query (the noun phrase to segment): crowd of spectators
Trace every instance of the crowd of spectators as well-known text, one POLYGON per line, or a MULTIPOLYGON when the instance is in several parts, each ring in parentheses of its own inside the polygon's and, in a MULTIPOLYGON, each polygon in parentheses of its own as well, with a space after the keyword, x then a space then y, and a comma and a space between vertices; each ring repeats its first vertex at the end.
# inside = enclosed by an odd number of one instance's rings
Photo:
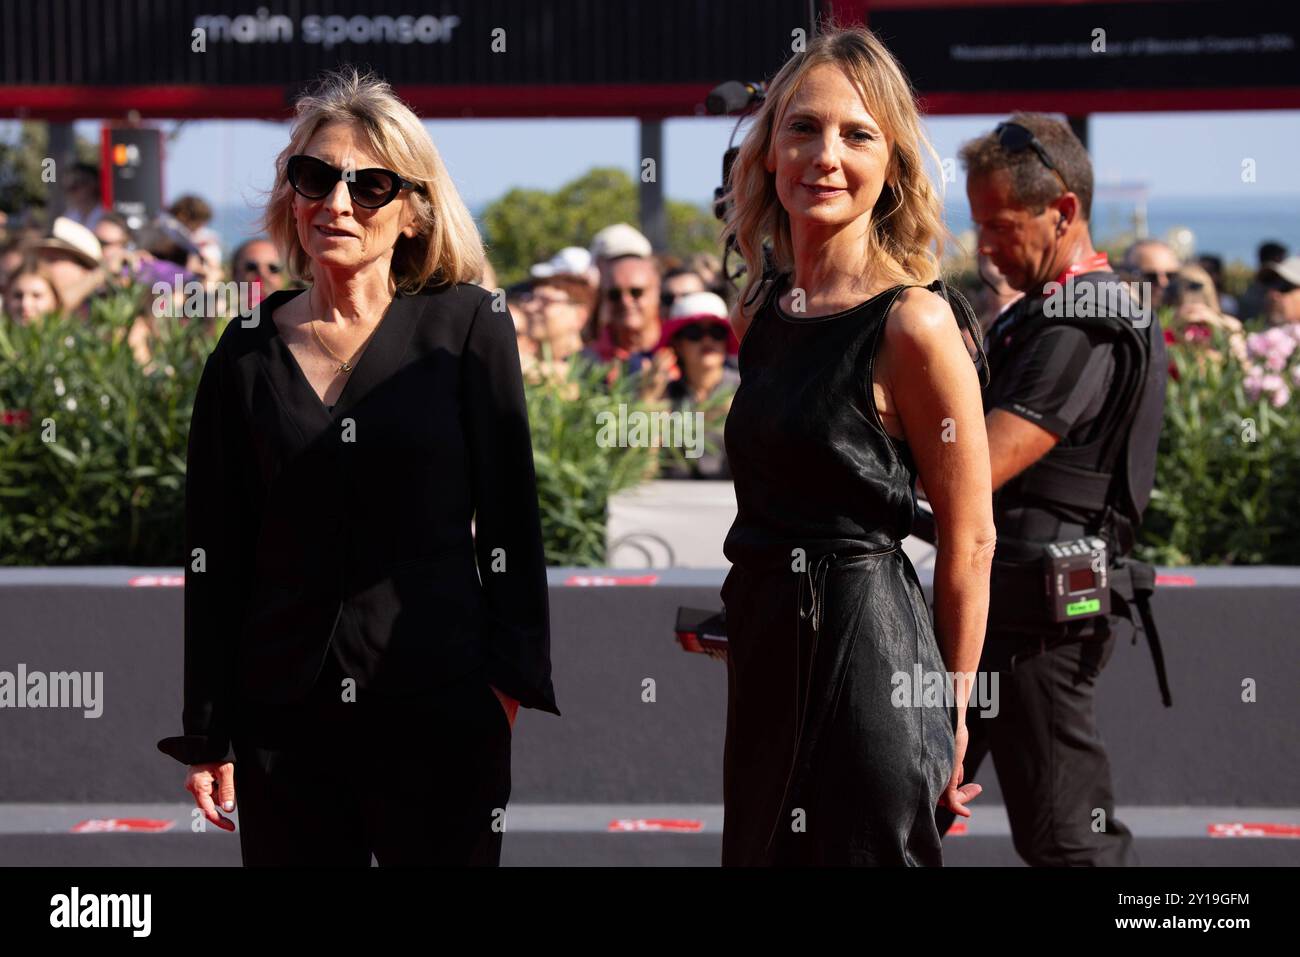
MULTIPOLYGON (((617 222, 598 231, 586 247, 568 246, 530 268, 527 278, 504 289, 505 301, 514 322, 521 364, 528 381, 566 377, 575 362, 599 366, 605 383, 629 376, 639 400, 653 408, 684 413, 706 410, 705 455, 694 459, 664 458, 663 478, 730 478, 722 436, 726 407, 738 384, 738 342, 728 320, 731 291, 718 256, 702 252, 685 258, 653 251, 650 241, 632 225, 617 222)), ((263 237, 248 238, 226 256, 211 225, 212 209, 200 196, 180 196, 166 211, 138 228, 100 204, 96 170, 78 165, 64 186, 65 208, 48 223, 38 214, 0 218, 0 301, 6 322, 29 323, 52 311, 87 317, 95 296, 136 283, 148 291, 166 282, 178 310, 194 283, 207 290, 238 285, 248 306, 292 281, 274 245, 263 237)), ((1222 291, 1223 262, 1211 254, 1184 262, 1168 243, 1144 238, 1132 244, 1116 267, 1127 280, 1148 284, 1154 307, 1171 307, 1164 335, 1169 343, 1208 340, 1216 328, 1227 333, 1234 353, 1245 363, 1247 330, 1300 325, 1300 258, 1275 241, 1259 245, 1256 275, 1239 299, 1222 291)), ((1019 295, 983 256, 978 263, 980 285, 969 290, 985 330, 1019 295)), ((128 339, 141 363, 147 365, 158 312, 143 300, 128 339)), ((497 287, 489 268, 482 285, 497 287)), ((218 301, 215 315, 231 314, 218 301)))
POLYGON ((574 361, 604 367, 607 381, 629 375, 642 402, 668 412, 699 413, 704 417, 704 454, 695 459, 666 459, 660 476, 674 479, 730 478, 721 431, 728 399, 740 382, 736 361, 739 345, 729 321, 728 293, 718 257, 701 253, 686 259, 655 253, 649 240, 632 225, 618 222, 595 233, 588 247, 564 247, 548 260, 532 265, 529 278, 505 289, 526 377, 565 376, 574 361))
POLYGON ((226 260, 217 233, 211 228, 212 210, 208 203, 196 195, 181 196, 162 213, 135 229, 124 215, 104 209, 99 201, 98 180, 93 167, 77 166, 64 186, 65 208, 49 221, 39 209, 0 220, 0 300, 6 321, 28 323, 47 313, 58 312, 88 319, 95 298, 127 288, 144 290, 128 339, 139 360, 147 365, 159 315, 154 291, 161 282, 171 291, 170 314, 184 318, 183 303, 196 286, 207 294, 203 301, 216 304, 210 315, 231 315, 239 303, 227 296, 229 281, 244 283, 245 299, 254 305, 261 297, 285 286, 288 276, 273 245, 261 238, 243 242, 226 260))

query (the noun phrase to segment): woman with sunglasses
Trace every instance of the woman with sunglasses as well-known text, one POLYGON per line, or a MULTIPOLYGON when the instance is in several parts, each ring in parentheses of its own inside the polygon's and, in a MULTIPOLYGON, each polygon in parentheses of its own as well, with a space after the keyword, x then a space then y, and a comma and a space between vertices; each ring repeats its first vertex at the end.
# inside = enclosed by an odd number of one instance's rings
POLYGON ((344 68, 300 99, 290 142, 279 158, 264 223, 281 259, 308 288, 274 292, 251 315, 228 323, 201 376, 189 437, 186 508, 184 735, 161 741, 160 749, 190 766, 186 785, 208 822, 229 831, 236 799, 245 865, 369 865, 373 854, 380 864, 499 864, 515 711, 520 704, 558 714, 550 676, 547 583, 528 422, 512 320, 476 282, 485 266, 481 240, 425 129, 385 82, 344 68))
POLYGON ((660 477, 667 479, 727 479, 731 477, 727 461, 721 426, 725 420, 726 408, 714 406, 713 401, 734 392, 739 383, 739 374, 728 362, 740 347, 728 319, 728 307, 721 297, 704 290, 676 296, 663 327, 661 347, 672 349, 679 375, 666 384, 664 398, 673 410, 692 414, 699 404, 710 403, 705 415, 704 452, 696 458, 671 457, 661 469, 660 477))
POLYGON ((724 432, 739 510, 723 549, 733 565, 721 590, 727 615, 729 704, 724 754, 724 865, 816 864, 937 865, 943 863, 934 810, 940 803, 965 816, 980 787, 961 780, 969 684, 951 677, 975 672, 983 640, 994 532, 980 384, 987 372, 975 318, 966 301, 936 281, 943 205, 924 172, 925 156, 939 165, 923 134, 908 82, 890 52, 864 27, 824 32, 775 75, 730 173, 726 238, 735 241, 751 278, 736 312, 741 380, 724 432), (900 544, 913 528, 917 476, 928 492, 938 530, 934 625, 915 571, 900 544))

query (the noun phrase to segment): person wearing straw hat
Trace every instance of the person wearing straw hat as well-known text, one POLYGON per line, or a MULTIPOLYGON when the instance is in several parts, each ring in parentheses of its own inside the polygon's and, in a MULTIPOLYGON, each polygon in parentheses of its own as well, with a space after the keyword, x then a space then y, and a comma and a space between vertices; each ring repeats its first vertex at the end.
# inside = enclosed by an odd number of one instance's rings
POLYGON ((47 235, 33 245, 40 262, 49 270, 65 309, 70 312, 77 310, 107 278, 102 268, 103 256, 101 244, 91 229, 67 217, 60 216, 54 220, 47 235))

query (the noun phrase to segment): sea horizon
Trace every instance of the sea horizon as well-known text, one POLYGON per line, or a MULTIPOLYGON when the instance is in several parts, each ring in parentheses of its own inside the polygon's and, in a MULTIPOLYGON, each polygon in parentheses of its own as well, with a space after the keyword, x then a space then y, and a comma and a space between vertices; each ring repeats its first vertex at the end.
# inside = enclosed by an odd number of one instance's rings
MULTIPOLYGON (((1189 228, 1195 236, 1195 254, 1218 254, 1226 263, 1239 262, 1254 267, 1257 246, 1265 240, 1281 242, 1294 253, 1300 253, 1300 193, 1252 196, 1154 196, 1147 200, 1148 236, 1163 239, 1173 228, 1189 228)), ((1129 199, 1107 199, 1107 187, 1103 183, 1094 202, 1092 221, 1094 242, 1106 246, 1132 230, 1132 214, 1136 205, 1129 199)), ((261 211, 245 204, 214 205, 213 229, 220 235, 226 255, 243 239, 256 235, 256 223, 261 211)), ((950 230, 957 235, 971 228, 966 200, 963 192, 950 191, 945 204, 945 219, 950 230)), ((470 206, 472 215, 481 223, 481 215, 490 202, 470 206)), ((711 201, 686 200, 707 209, 711 201)))

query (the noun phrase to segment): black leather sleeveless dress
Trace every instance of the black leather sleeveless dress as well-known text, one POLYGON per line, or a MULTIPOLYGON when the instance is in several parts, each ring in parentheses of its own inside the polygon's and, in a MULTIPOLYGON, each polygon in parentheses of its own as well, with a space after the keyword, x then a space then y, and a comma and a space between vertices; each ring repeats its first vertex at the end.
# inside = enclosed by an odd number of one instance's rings
MULTIPOLYGON (((942 865, 941 845, 933 814, 953 769, 955 707, 895 705, 895 675, 945 671, 917 573, 900 546, 913 524, 916 467, 907 444, 887 436, 874 402, 873 364, 885 318, 905 285, 892 288, 849 310, 823 317, 799 318, 781 312, 777 299, 790 280, 780 278, 756 313, 739 350, 741 381, 725 424, 725 442, 734 477, 739 512, 723 546, 732 567, 723 585, 729 647, 727 731, 724 758, 724 865, 798 864, 942 865)), ((948 295, 978 367, 987 376, 977 323, 966 300, 936 283, 928 288, 948 295)))

